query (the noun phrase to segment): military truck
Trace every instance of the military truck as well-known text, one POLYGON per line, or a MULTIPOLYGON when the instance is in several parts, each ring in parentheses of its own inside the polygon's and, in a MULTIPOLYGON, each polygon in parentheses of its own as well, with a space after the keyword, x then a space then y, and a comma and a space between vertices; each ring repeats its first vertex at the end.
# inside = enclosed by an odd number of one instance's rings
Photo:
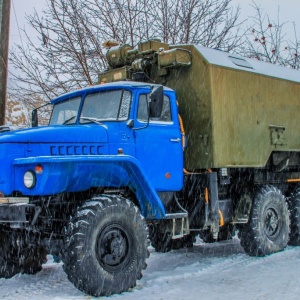
POLYGON ((78 289, 93 296, 108 295, 125 291, 135 286, 136 280, 140 279, 148 256, 148 239, 157 251, 165 252, 184 247, 192 247, 197 236, 208 243, 230 239, 237 233, 245 252, 253 256, 265 256, 284 249, 288 244, 298 246, 300 241, 300 130, 297 118, 300 108, 300 72, 224 52, 195 45, 169 45, 156 40, 142 42, 134 49, 128 45, 115 45, 107 51, 108 70, 99 75, 99 84, 62 95, 51 101, 52 113, 48 126, 38 126, 37 110, 33 111, 32 128, 9 132, 4 126, 0 135, 0 232, 1 238, 0 277, 8 278, 18 273, 35 273, 40 270, 47 253, 62 257, 67 277, 78 289))

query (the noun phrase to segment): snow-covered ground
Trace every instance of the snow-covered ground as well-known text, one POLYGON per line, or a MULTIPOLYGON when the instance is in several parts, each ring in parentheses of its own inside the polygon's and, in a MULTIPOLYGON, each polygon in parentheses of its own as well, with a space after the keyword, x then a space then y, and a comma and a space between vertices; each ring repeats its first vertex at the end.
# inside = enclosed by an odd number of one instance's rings
MULTIPOLYGON (((186 300, 191 299, 214 300, 218 299, 241 300, 257 299, 262 300, 291 300, 300 298, 300 247, 288 247, 285 251, 266 257, 259 258, 247 256, 239 244, 239 240, 235 238, 231 241, 221 242, 213 244, 198 243, 191 249, 183 249, 166 253, 157 253, 151 248, 151 254, 148 260, 148 267, 144 272, 144 277, 137 282, 137 286, 131 292, 127 292, 120 295, 114 295, 108 298, 102 297, 98 299, 128 300, 132 299, 147 300, 186 300)), ((42 271, 36 275, 17 275, 11 279, 0 279, 0 299, 29 300, 43 300, 47 299, 56 300, 68 299, 83 300, 96 299, 80 292, 69 282, 62 269, 62 264, 54 264, 51 256, 42 271)))

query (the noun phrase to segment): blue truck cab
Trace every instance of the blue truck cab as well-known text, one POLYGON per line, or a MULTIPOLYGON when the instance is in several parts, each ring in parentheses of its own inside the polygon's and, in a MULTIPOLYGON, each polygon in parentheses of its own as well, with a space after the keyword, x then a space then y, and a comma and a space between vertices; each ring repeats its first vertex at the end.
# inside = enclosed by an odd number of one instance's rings
POLYGON ((179 123, 175 92, 168 88, 164 88, 164 98, 161 116, 157 118, 148 117, 148 107, 152 85, 133 82, 120 82, 93 86, 62 95, 52 101, 53 109, 49 125, 1 134, 0 139, 2 158, 0 192, 3 197, 27 197, 50 196, 62 193, 70 193, 79 192, 101 187, 118 189, 126 187, 132 189, 136 196, 144 218, 165 218, 165 210, 156 192, 169 192, 181 190, 183 183, 183 159, 182 136, 179 123))
POLYGON ((18 273, 28 273, 33 274, 39 271, 47 253, 62 257, 64 268, 71 282, 82 291, 94 295, 107 295, 120 292, 133 286, 140 276, 148 254, 147 246, 148 232, 147 226, 166 219, 171 232, 181 238, 188 232, 187 213, 180 205, 177 210, 168 211, 168 204, 183 187, 183 133, 181 129, 175 91, 152 84, 125 81, 92 86, 65 94, 51 101, 53 107, 49 125, 0 133, 0 236, 2 240, 0 260, 0 277, 8 278, 18 273), (87 268, 95 274, 92 284, 87 268))

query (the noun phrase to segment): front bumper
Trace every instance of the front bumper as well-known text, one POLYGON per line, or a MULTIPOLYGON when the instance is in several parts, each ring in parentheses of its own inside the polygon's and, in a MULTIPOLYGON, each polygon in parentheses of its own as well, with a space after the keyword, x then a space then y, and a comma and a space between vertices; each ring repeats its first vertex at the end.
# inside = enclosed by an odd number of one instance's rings
POLYGON ((31 222, 33 221, 29 222, 28 217, 28 213, 33 212, 36 210, 36 206, 32 204, 29 204, 29 198, 21 197, 23 198, 5 197, 4 198, 0 198, 0 224, 5 224, 11 226, 9 227, 17 228, 21 228, 28 224, 33 223, 31 222))

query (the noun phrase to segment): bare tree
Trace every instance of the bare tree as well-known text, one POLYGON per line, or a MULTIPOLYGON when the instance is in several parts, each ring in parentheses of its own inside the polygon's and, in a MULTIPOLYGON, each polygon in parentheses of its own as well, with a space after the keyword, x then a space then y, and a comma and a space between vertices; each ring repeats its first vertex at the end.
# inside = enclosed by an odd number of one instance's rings
POLYGON ((296 69, 300 69, 300 44, 298 39, 296 30, 294 24, 294 40, 292 41, 286 37, 286 27, 289 23, 280 21, 279 12, 279 8, 278 11, 277 20, 271 20, 269 16, 253 1, 251 7, 254 9, 254 15, 251 19, 253 22, 247 31, 245 45, 240 50, 242 55, 280 65, 290 67, 296 69))
POLYGON ((83 1, 73 0, 48 0, 48 7, 44 11, 42 17, 36 12, 32 15, 27 17, 28 22, 37 33, 38 43, 33 40, 24 32, 26 36, 26 46, 18 45, 12 53, 10 59, 14 66, 21 71, 15 77, 15 91, 22 87, 22 93, 29 97, 33 94, 38 93, 49 99, 61 93, 93 83, 96 78, 96 74, 105 64, 101 44, 101 40, 97 40, 97 35, 96 28, 90 27, 88 23, 88 16, 83 1))
POLYGON ((234 48, 238 46, 240 37, 237 33, 239 25, 238 20, 239 12, 239 8, 233 9, 230 4, 232 0, 154 0, 150 1, 142 0, 118 0, 102 1, 88 0, 87 3, 91 13, 92 19, 89 23, 94 27, 98 27, 103 34, 108 33, 111 37, 122 43, 127 43, 134 46, 142 40, 156 37, 167 43, 199 43, 203 45, 215 47, 234 48))
POLYGON ((188 43, 200 44, 204 46, 221 49, 227 51, 229 51, 240 46, 240 41, 241 35, 239 31, 240 24, 239 19, 239 8, 233 9, 231 6, 231 0, 217 1, 219 0, 202 0, 204 1, 192 0, 183 1, 177 0, 154 0, 156 11, 157 19, 155 28, 155 32, 166 42, 175 44, 188 43))
POLYGON ((41 15, 36 12, 27 17, 29 25, 37 32, 38 42, 32 39, 24 32, 26 39, 25 46, 17 45, 11 53, 10 61, 17 70, 10 92, 16 96, 21 91, 20 97, 30 98, 38 92, 46 101, 62 93, 96 82, 98 73, 107 67, 105 59, 105 50, 101 44, 106 40, 113 39, 121 43, 136 46, 139 41, 155 37, 162 39, 162 41, 172 43, 199 43, 206 46, 221 48, 225 50, 231 50, 239 46, 238 21, 239 9, 231 9, 230 0, 101 0, 47 0, 47 6, 41 15))
POLYGON ((152 8, 154 3, 152 1, 140 0, 111 0, 107 1, 95 0, 88 0, 85 2, 89 10, 89 23, 91 27, 96 28, 99 35, 101 37, 113 39, 123 44, 127 43, 132 46, 135 46, 137 42, 143 39, 148 39, 154 32, 153 22, 155 19, 155 15, 152 8))

